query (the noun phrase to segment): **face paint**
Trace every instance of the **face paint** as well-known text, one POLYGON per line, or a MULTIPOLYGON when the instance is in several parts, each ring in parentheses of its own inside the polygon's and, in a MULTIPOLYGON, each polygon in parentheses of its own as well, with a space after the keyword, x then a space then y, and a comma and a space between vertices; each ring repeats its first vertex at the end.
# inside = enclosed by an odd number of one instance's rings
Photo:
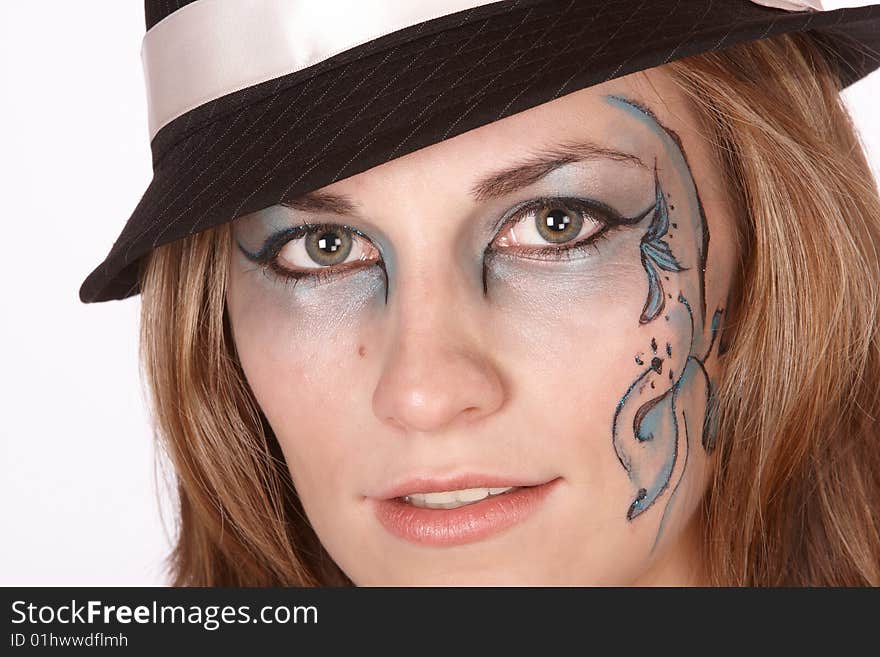
POLYGON ((261 269, 265 279, 273 286, 280 283, 290 289, 297 288, 297 294, 304 288, 314 289, 329 281, 347 277, 372 265, 386 272, 385 256, 387 240, 380 233, 370 238, 360 229, 336 222, 297 221, 297 215, 287 206, 275 205, 239 218, 233 224, 234 243, 240 255, 261 269), (282 264, 285 260, 289 261, 291 257, 307 262, 282 264), (322 266, 323 257, 331 260, 322 266), (338 262, 332 261, 341 255, 343 259, 338 262))
MULTIPOLYGON (((291 243, 290 236, 299 234, 295 229, 303 222, 297 221, 291 209, 284 206, 273 206, 237 219, 233 225, 234 255, 236 266, 255 284, 247 284, 248 295, 232 295, 242 305, 237 312, 244 316, 260 315, 262 319, 251 323, 265 332, 264 341, 269 345, 281 331, 291 337, 289 344, 296 345, 300 352, 313 350, 317 353, 326 348, 326 341, 334 338, 347 327, 359 321, 369 309, 379 307, 384 296, 385 276, 383 267, 378 264, 360 266, 328 278, 308 276, 298 280, 276 273, 269 265, 269 260, 285 244, 291 243), (333 294, 326 292, 332 286, 333 294)), ((316 262, 313 267, 321 273, 316 262)), ((241 285, 234 276, 235 285, 241 285)), ((364 240, 356 235, 352 239, 364 240)))
MULTIPOLYGON (((656 338, 652 336, 650 344, 650 364, 628 388, 618 403, 613 419, 612 442, 618 458, 637 490, 625 514, 632 521, 649 509, 669 488, 678 462, 677 481, 669 494, 654 543, 656 547, 687 466, 691 436, 698 436, 707 454, 715 445, 715 404, 714 385, 703 366, 713 347, 722 309, 714 311, 710 326, 706 327, 705 272, 709 233, 701 202, 680 140, 676 134, 661 124, 653 113, 636 103, 618 96, 606 96, 606 100, 645 126, 660 139, 683 197, 678 203, 681 219, 673 222, 669 216, 675 205, 656 174, 656 201, 653 219, 641 242, 641 261, 648 278, 648 296, 639 323, 652 326, 658 323, 657 331, 672 328, 674 335, 688 334, 688 352, 683 360, 673 356, 672 341, 666 342, 666 360, 659 356, 656 338), (678 234, 675 253, 665 237, 670 229, 669 240, 678 234), (667 370, 666 381, 662 375, 664 366, 667 370)), ((642 365, 646 362, 637 354, 635 363, 642 365)))
MULTIPOLYGON (((650 170, 639 166, 610 160, 590 162, 576 167, 565 167, 543 180, 542 187, 553 191, 552 197, 544 196, 546 207, 578 209, 581 204, 594 205, 599 211, 590 214, 604 225, 590 240, 570 239, 565 247, 575 246, 557 254, 535 257, 520 252, 515 248, 487 249, 484 256, 484 291, 491 301, 506 311, 535 317, 556 308, 571 310, 570 303, 577 303, 582 307, 591 300, 611 299, 622 280, 633 280, 634 272, 630 255, 634 239, 644 230, 636 230, 645 223, 653 207, 653 196, 650 170)), ((515 222, 523 230, 537 232, 535 212, 529 212, 515 222)), ((532 243, 546 247, 553 247, 537 235, 532 243)), ((511 223, 501 220, 502 231, 511 223)))

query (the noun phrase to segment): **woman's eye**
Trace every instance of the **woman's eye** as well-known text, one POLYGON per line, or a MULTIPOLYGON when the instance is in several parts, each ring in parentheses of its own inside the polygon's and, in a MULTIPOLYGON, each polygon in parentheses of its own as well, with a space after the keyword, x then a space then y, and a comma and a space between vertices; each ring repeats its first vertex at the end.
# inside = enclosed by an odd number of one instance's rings
POLYGON ((500 234, 493 242, 491 247, 493 251, 512 250, 518 253, 541 255, 559 254, 577 248, 584 248, 595 241, 611 224, 608 211, 574 199, 568 200, 546 200, 525 207, 516 212, 505 224, 500 234))
POLYGON ((310 276, 324 277, 337 274, 367 265, 372 264, 379 259, 379 252, 370 242, 343 225, 311 225, 299 227, 299 235, 285 242, 277 251, 272 261, 272 268, 284 275, 299 278, 310 276))
MULTIPOLYGON (((615 211, 601 203, 572 198, 568 199, 539 199, 531 201, 513 212, 487 250, 494 253, 505 252, 521 257, 537 259, 570 259, 597 242, 607 230, 624 220, 615 211)), ((304 279, 311 279, 317 284, 348 272, 375 264, 381 258, 378 250, 359 230, 340 224, 304 224, 286 230, 270 239, 259 254, 249 256, 280 278, 294 282, 304 279)))

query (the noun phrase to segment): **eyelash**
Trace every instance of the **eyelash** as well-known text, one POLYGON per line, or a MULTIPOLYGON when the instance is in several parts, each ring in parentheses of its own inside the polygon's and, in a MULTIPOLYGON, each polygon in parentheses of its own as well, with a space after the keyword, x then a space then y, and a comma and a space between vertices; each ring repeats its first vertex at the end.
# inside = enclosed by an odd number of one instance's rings
MULTIPOLYGON (((577 242, 562 246, 530 247, 506 247, 495 250, 490 244, 485 251, 485 255, 555 261, 572 260, 607 237, 606 233, 616 225, 621 216, 611 208, 600 202, 587 199, 559 197, 543 197, 528 201, 513 208, 496 223, 496 235, 505 229, 520 222, 531 213, 550 207, 576 211, 586 215, 598 215, 597 220, 603 225, 597 232, 577 242)), ((321 267, 309 272, 297 272, 280 266, 277 262, 277 257, 282 248, 291 241, 302 238, 312 232, 325 229, 336 230, 345 230, 369 241, 368 237, 358 229, 345 224, 323 223, 304 223, 274 236, 270 243, 266 244, 255 259, 265 275, 290 285, 296 285, 307 280, 312 288, 364 267, 357 261, 332 267, 321 267)))

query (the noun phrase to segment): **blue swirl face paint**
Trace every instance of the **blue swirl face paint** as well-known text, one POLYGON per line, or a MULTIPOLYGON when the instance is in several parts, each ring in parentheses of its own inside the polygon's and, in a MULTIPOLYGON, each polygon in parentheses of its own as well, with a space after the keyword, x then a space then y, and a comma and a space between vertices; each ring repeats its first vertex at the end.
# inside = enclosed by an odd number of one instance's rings
POLYGON ((672 253, 669 244, 663 239, 669 228, 668 207, 657 177, 657 172, 655 167, 655 206, 653 219, 647 231, 642 238, 640 247, 642 264, 647 274, 649 286, 648 296, 640 318, 640 323, 647 323, 654 320, 665 308, 664 287, 660 278, 660 271, 674 272, 678 273, 687 269, 680 264, 672 253))
MULTIPOLYGON (((638 323, 648 326, 669 323, 679 335, 688 335, 689 352, 678 372, 674 369, 672 343, 666 343, 666 359, 658 355, 656 339, 652 337, 650 345, 651 364, 631 383, 618 402, 612 424, 612 443, 619 461, 634 485, 634 496, 626 511, 626 518, 632 521, 648 510, 670 490, 654 543, 656 548, 687 467, 691 437, 699 436, 702 447, 709 454, 715 445, 715 388, 704 366, 713 348, 723 308, 716 309, 708 326, 706 320, 705 277, 709 232, 701 201, 680 139, 675 132, 664 126, 650 110, 631 100, 609 94, 605 100, 645 127, 659 139, 673 170, 661 176, 655 167, 655 209, 653 218, 641 242, 640 257, 647 276, 648 289, 646 302, 638 323), (661 179, 675 176, 676 187, 684 191, 683 197, 672 203, 661 179), (669 361, 665 378, 663 372, 665 360, 669 361), (674 471, 678 473, 676 483, 672 483, 674 471), (679 211, 671 215, 677 202, 679 211), (682 217, 675 222, 671 216, 682 217)), ((642 365, 646 362, 637 354, 635 363, 642 365)))

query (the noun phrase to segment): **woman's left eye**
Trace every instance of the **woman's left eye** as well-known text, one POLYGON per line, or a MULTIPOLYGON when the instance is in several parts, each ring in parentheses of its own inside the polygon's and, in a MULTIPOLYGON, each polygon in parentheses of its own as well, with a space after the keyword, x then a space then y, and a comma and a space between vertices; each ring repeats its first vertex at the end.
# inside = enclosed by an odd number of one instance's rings
POLYGON ((615 224, 616 213, 602 204, 575 199, 542 199, 530 203, 516 211, 505 223, 501 231, 490 247, 493 252, 510 251, 517 256, 536 259, 555 259, 571 257, 573 251, 579 251, 596 242, 608 228, 615 224))

